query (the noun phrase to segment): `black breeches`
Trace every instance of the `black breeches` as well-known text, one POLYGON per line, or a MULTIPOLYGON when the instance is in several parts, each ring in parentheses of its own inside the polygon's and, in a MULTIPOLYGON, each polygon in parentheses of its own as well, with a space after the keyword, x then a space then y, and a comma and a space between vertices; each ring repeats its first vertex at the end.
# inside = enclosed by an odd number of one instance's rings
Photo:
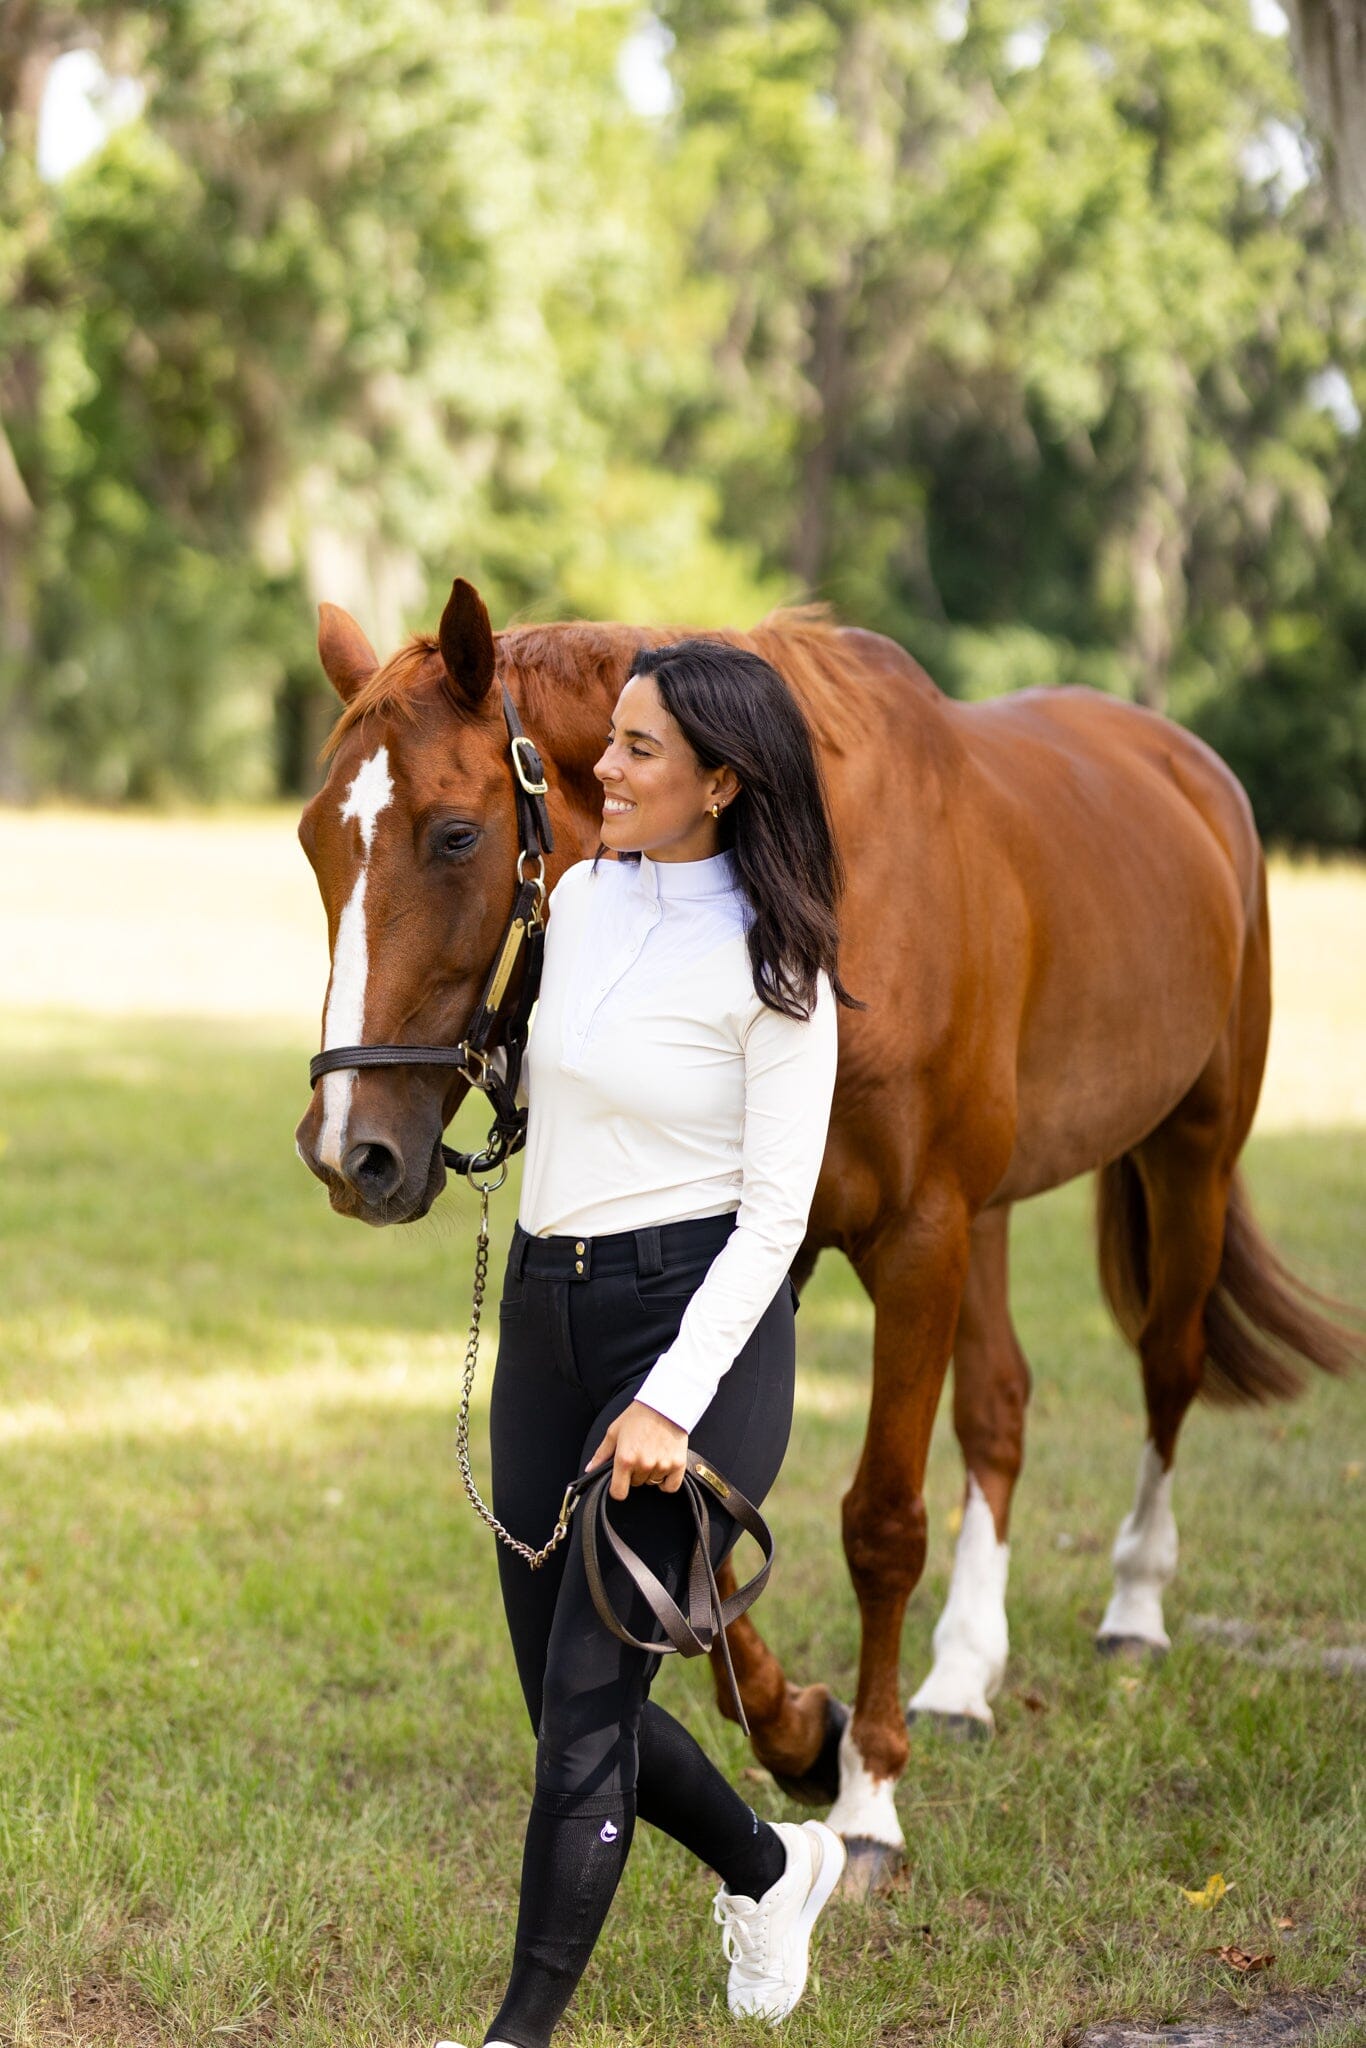
MULTIPOLYGON (((731 1889, 763 1889, 783 1868, 782 1843, 734 1792, 677 1722, 647 1698, 662 1657, 625 1645, 602 1624, 588 1591, 577 1517, 569 1538, 537 1572, 500 1543, 500 1584, 518 1672, 538 1747, 512 1986, 488 2038, 540 2048, 584 1967, 625 1859, 636 1815, 667 1830, 717 1869, 731 1889)), ((500 1312, 500 1342, 490 1412, 494 1512, 514 1535, 538 1548, 552 1531, 564 1494, 678 1329, 684 1310, 735 1223, 734 1213, 579 1240, 514 1232, 500 1312)), ((795 1368, 794 1293, 786 1277, 688 1441, 756 1503, 762 1503, 780 1469, 791 1429, 795 1368)), ((644 1485, 606 1508, 620 1534, 677 1598, 696 1532, 683 1496, 644 1485)), ((604 1573, 613 1606, 633 1634, 654 1639, 660 1627, 636 1588, 604 1547, 604 1573)), ((713 1565, 719 1565, 741 1533, 733 1519, 711 1499, 713 1565)))

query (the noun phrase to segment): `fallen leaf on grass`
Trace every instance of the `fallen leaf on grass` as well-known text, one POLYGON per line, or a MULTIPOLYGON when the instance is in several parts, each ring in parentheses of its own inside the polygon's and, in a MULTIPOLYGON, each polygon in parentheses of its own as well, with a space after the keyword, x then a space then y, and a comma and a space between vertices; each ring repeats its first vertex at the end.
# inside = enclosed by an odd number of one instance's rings
POLYGON ((1040 1715, 1048 1712, 1048 1703, 1040 1693, 1034 1690, 1024 1690, 1015 1695, 1030 1714, 1040 1715))
POLYGON ((1256 1972, 1274 1966, 1275 1956, 1270 1952, 1253 1953, 1234 1945, 1226 1945, 1207 1951, 1235 1971, 1244 1974, 1256 1972))
POLYGON ((963 1506, 955 1505, 945 1516, 945 1530, 950 1537, 956 1538, 961 1530, 964 1517, 963 1506))
POLYGON ((1219 1872, 1209 1876, 1203 1889, 1195 1890, 1180 1887, 1183 1896, 1190 1905, 1201 1910, 1208 1911, 1220 1902, 1233 1885, 1228 1884, 1219 1872))
POLYGON ((1296 1923, 1293 1917, 1289 1915, 1283 1915, 1276 1918, 1275 1925, 1279 1931, 1295 1931, 1296 1923))

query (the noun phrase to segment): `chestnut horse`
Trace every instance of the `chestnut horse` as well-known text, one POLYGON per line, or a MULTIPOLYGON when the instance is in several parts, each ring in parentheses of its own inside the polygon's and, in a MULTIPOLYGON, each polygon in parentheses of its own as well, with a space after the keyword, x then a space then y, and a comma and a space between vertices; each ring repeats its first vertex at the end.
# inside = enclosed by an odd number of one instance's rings
MULTIPOLYGON (((981 705, 948 700, 898 645, 802 608, 716 637, 756 649, 785 675, 815 734, 850 883, 842 914, 841 974, 868 1009, 840 1012, 840 1062, 825 1159, 794 1277, 799 1287, 828 1246, 848 1256, 875 1306, 868 1433, 843 1509, 843 1543, 861 1614, 861 1651, 852 1716, 820 1684, 793 1687, 747 1618, 729 1633, 756 1756, 788 1790, 834 1804, 829 1819, 852 1845, 856 1882, 872 1883, 904 1845, 893 1794, 909 1750, 898 1668, 904 1608, 926 1560, 924 1477, 933 1420, 951 1357, 954 1423, 967 1471, 963 1522, 931 1669, 908 1710, 986 1726, 1005 1663, 1007 1528, 1022 1446, 1030 1374, 1008 1310, 1008 1228, 1014 1203, 1098 1169, 1100 1267, 1107 1298, 1139 1355, 1148 1425, 1133 1508, 1120 1529, 1101 1646, 1167 1647, 1161 1597, 1177 1560, 1171 1493, 1176 1437, 1193 1396, 1257 1402, 1298 1390, 1297 1359, 1336 1372, 1352 1362, 1355 1340, 1316 1309, 1257 1233, 1236 1167, 1259 1099, 1271 1009, 1264 863, 1247 797, 1228 769, 1192 734, 1143 709, 1083 688, 1037 688, 981 705)), ((597 846, 601 791, 592 774, 631 655, 680 633, 577 622, 494 633, 475 590, 457 580, 436 636, 417 636, 382 666, 347 613, 322 606, 320 660, 344 702, 326 782, 299 827, 326 905, 332 950, 324 1044, 450 1044, 461 1037, 503 933, 514 891, 517 833, 501 682, 545 761, 555 846, 547 882, 597 846)), ((443 1186, 442 1132, 468 1087, 446 1069, 355 1069, 320 1079, 297 1142, 338 1213, 382 1225, 423 1216, 443 1186)))

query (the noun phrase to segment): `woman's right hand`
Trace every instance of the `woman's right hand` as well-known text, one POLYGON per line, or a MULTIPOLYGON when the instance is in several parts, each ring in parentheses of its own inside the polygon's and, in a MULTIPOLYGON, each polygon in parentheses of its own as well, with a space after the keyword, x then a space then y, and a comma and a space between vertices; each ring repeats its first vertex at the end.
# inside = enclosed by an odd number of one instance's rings
POLYGON ((611 1456, 615 1463, 608 1493, 614 1500, 624 1500, 632 1486, 657 1483, 664 1492, 675 1493, 681 1488, 685 1473, 689 1433, 646 1403, 636 1400, 610 1424, 601 1442, 587 1462, 586 1471, 611 1456))

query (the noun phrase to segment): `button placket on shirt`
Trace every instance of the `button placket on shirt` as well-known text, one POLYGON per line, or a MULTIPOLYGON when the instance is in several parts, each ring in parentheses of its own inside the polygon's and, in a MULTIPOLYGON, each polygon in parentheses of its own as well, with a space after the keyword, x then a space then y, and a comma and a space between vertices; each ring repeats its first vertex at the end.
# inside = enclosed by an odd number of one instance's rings
POLYGON ((587 995, 575 987, 572 995, 565 1034, 564 1064, 571 1065, 581 1059, 598 1013, 607 996, 637 959, 650 932, 661 921, 662 905, 655 894, 648 897, 642 895, 630 904, 629 916, 614 955, 605 964, 594 962, 590 971, 586 948, 578 964, 581 975, 591 978, 587 995))

